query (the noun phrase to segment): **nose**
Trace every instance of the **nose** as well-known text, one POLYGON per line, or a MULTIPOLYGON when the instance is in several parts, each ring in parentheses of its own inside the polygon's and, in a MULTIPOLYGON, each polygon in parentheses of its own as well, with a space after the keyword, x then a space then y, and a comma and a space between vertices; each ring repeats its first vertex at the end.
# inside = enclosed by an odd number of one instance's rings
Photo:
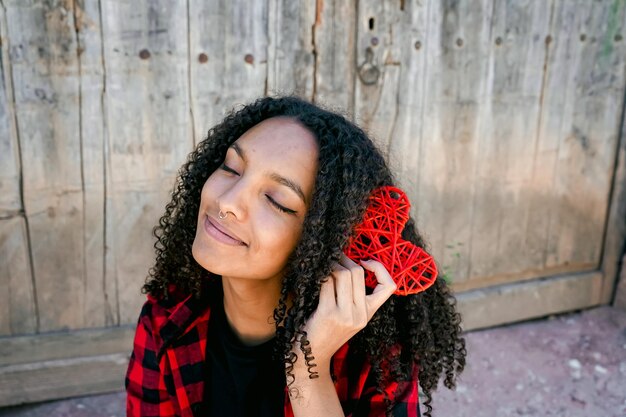
POLYGON ((249 187, 247 187, 244 180, 240 180, 228 185, 225 189, 224 188, 216 200, 218 210, 221 210, 224 215, 228 215, 229 213, 237 219, 237 220, 242 221, 247 217, 249 198, 251 191, 249 187))

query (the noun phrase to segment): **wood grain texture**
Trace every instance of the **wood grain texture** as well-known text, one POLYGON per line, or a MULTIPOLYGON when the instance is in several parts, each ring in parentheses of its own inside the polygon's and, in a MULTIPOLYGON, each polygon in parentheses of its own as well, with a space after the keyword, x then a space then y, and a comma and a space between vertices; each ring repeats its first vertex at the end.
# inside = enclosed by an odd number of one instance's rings
POLYGON ((35 299, 28 236, 23 210, 20 192, 20 177, 21 165, 14 106, 13 84, 10 55, 10 45, 8 39, 5 8, 0 4, 0 37, 3 41, 0 46, 0 67, 3 71, 0 75, 0 260, 0 286, 4 289, 0 309, 0 335, 31 333, 37 331, 37 320, 35 299))
POLYGON ((105 111, 105 149, 106 185, 105 227, 107 250, 105 260, 105 282, 116 284, 118 310, 115 324, 134 322, 143 299, 140 289, 154 260, 152 229, 157 223, 169 198, 177 171, 193 146, 192 127, 189 111, 188 46, 188 11, 184 2, 145 0, 140 2, 112 1, 102 2, 102 29, 106 82, 105 111))
POLYGON ((79 121, 79 88, 80 80, 75 29, 71 1, 51 3, 8 1, 3 3, 6 10, 7 34, 11 47, 11 62, 15 101, 15 107, 21 152, 24 207, 27 219, 31 254, 33 262, 40 327, 41 331, 80 327, 84 326, 84 233, 84 201, 79 121))
POLYGON ((206 1, 189 0, 189 31, 191 103, 197 142, 204 137, 206 132, 223 118, 225 114, 233 108, 247 103, 265 94, 268 66, 268 4, 264 1, 249 2, 245 1, 215 0, 206 1), (201 54, 206 56, 206 63, 200 58, 201 54))
POLYGON ((268 30, 266 94, 270 95, 279 94, 293 94, 310 99, 313 95, 313 90, 315 62, 312 28, 315 22, 316 15, 315 2, 311 1, 268 0, 268 30))
MULTIPOLYGON (((418 226, 432 246, 432 252, 446 276, 452 276, 455 283, 467 280, 473 209, 470 203, 475 192, 476 166, 481 163, 479 130, 489 82, 489 58, 491 51, 491 18, 493 11, 493 1, 486 0, 478 2, 433 1, 426 5, 429 33, 422 46, 425 61, 423 73, 423 110, 421 116, 421 138, 419 142, 420 153, 417 166, 412 171, 418 194, 412 197, 417 205, 418 226)), ((404 152, 397 148, 395 154, 404 152)))
POLYGON ((0 6, 0 36, 3 41, 0 46, 0 97, 0 218, 4 219, 19 215, 22 208, 20 193, 20 164, 17 131, 14 109, 14 99, 10 52, 10 46, 7 31, 7 21, 4 7, 0 6))
POLYGON ((28 248, 27 232, 24 218, 20 216, 0 220, 0 260, 0 285, 3 290, 0 302, 0 336, 33 333, 37 331, 37 313, 28 248))
MULTIPOLYGON (((421 148, 424 134, 423 127, 423 117, 425 102, 424 93, 426 80, 427 62, 425 51, 425 46, 429 39, 428 34, 430 29, 428 15, 432 2, 419 2, 411 1, 404 3, 404 9, 398 12, 399 19, 390 30, 392 36, 391 41, 395 46, 394 51, 399 55, 396 59, 399 66, 396 113, 392 121, 389 137, 385 139, 388 143, 387 158, 391 168, 396 173, 399 184, 412 196, 419 196, 419 168, 424 154, 421 148)), ((426 235, 427 231, 420 227, 422 223, 419 215, 422 199, 414 197, 415 202, 411 208, 411 215, 416 221, 422 232, 426 235)))
POLYGON ((78 358, 56 361, 50 361, 34 364, 0 368, 0 406, 7 406, 76 396, 119 391, 124 389, 124 377, 128 364, 128 354, 115 354, 111 355, 78 358))
POLYGON ((125 353, 129 355, 133 348, 133 339, 136 326, 114 327, 49 333, 9 337, 0 339, 0 369, 7 366, 76 358, 81 357, 98 356, 125 353))
POLYGON ((478 135, 479 145, 475 170, 474 193, 469 202, 472 208, 472 217, 469 246, 469 261, 466 265, 467 270, 460 272, 467 275, 456 288, 477 286, 489 279, 494 283, 535 278, 542 272, 536 257, 542 250, 535 238, 527 236, 528 230, 535 233, 542 225, 527 224, 529 208, 533 201, 541 200, 544 205, 550 205, 552 200, 543 190, 528 187, 533 177, 534 150, 532 146, 539 122, 544 75, 543 64, 546 55, 545 34, 549 32, 552 2, 521 1, 517 2, 494 2, 491 32, 489 40, 490 49, 484 104, 481 108, 478 135))
POLYGON ((608 198, 613 172, 624 91, 626 64, 624 42, 616 42, 614 37, 626 22, 626 5, 623 1, 607 4, 584 2, 562 1, 556 3, 552 31, 554 52, 549 57, 539 140, 541 148, 553 150, 551 169, 551 192, 558 199, 548 208, 547 242, 543 267, 547 269, 553 266, 567 264, 580 270, 599 268, 605 224, 609 203, 608 198), (589 40, 582 41, 572 33, 586 35, 589 40))
POLYGON ((606 226, 606 232, 604 240, 604 249, 602 259, 601 269, 605 275, 598 303, 607 303, 612 302, 616 306, 626 310, 626 90, 624 96, 618 142, 610 197, 610 202, 606 226))
POLYGON ((316 0, 316 18, 313 30, 313 42, 315 54, 315 65, 313 101, 331 108, 335 108, 351 117, 354 115, 354 88, 356 80, 356 54, 355 43, 356 19, 356 0, 337 1, 333 0, 316 0))
POLYGON ((80 112, 79 119, 81 143, 81 166, 83 177, 84 205, 84 232, 83 243, 85 254, 84 327, 108 326, 117 322, 117 293, 114 284, 105 280, 105 213, 104 209, 105 195, 104 135, 105 125, 103 105, 105 90, 105 78, 102 51, 102 38, 99 3, 81 0, 74 2, 74 17, 76 22, 80 78, 80 112))
POLYGON ((598 272, 586 272, 588 273, 570 274, 532 281, 507 284, 492 288, 478 289, 462 293, 457 297, 460 314, 463 318, 463 330, 473 330, 541 317, 566 311, 570 311, 585 308, 596 305, 595 300, 603 278, 602 273, 598 272))
POLYGON ((401 41, 407 28, 401 25, 402 12, 399 3, 395 1, 358 1, 357 22, 356 59, 357 63, 355 89, 355 121, 366 129, 386 155, 391 141, 396 139, 392 137, 400 106, 398 98, 399 90, 403 88, 400 80, 402 51, 407 52, 407 43, 401 41))
POLYGON ((67 397, 123 390, 125 373, 132 348, 135 326, 125 326, 99 329, 59 332, 35 335, 0 338, 0 407, 67 397))
POLYGON ((384 150, 388 145, 390 162, 402 175, 400 181, 411 189, 415 204, 412 213, 444 271, 457 291, 599 267, 608 201, 625 80, 623 43, 619 38, 624 19, 623 7, 615 4, 552 2, 483 2, 480 7, 462 2, 420 2, 416 10, 426 15, 427 38, 422 41, 411 19, 413 3, 406 4, 395 19, 398 10, 379 2, 359 4, 359 23, 381 14, 399 30, 361 26, 360 31, 366 34, 356 50, 374 50, 374 60, 381 61, 377 55, 393 56, 394 46, 386 37, 386 33, 416 33, 412 50, 426 53, 420 64, 413 64, 401 39, 398 58, 384 61, 399 64, 399 79, 387 85, 382 70, 378 81, 369 85, 357 82, 355 107, 357 116, 381 138, 384 150), (402 116, 407 109, 384 97, 384 89, 399 85, 396 102, 416 103, 414 117, 402 116), (418 99, 411 98, 410 79, 424 79, 418 99), (591 150, 583 152, 570 138, 583 133, 591 150), (376 117, 379 108, 396 109, 395 114, 376 117), (592 108, 597 117, 585 118, 592 108), (375 36, 379 46, 370 46, 375 36), (573 211, 571 200, 580 207, 573 211))

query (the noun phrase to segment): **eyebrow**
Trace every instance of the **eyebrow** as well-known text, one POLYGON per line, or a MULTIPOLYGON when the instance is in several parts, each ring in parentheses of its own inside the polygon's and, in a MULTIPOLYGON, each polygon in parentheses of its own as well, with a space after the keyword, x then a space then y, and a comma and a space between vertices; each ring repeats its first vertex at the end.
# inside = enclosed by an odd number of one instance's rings
MULTIPOLYGON (((301 187, 295 182, 276 173, 272 172, 269 176, 269 178, 276 182, 289 188, 297 194, 306 205, 306 199, 301 187)), ((235 151, 244 162, 247 162, 245 152, 237 143, 233 143, 230 147, 235 151)))

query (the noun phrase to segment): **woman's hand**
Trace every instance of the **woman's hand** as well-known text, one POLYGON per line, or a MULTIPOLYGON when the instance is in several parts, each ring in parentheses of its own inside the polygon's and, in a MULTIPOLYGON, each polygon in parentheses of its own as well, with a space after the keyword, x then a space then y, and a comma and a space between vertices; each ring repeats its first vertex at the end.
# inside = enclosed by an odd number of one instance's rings
MULTIPOLYGON (((332 355, 353 336, 366 326, 374 314, 393 293, 396 289, 396 285, 384 265, 377 261, 373 260, 361 262, 362 267, 343 254, 340 261, 334 265, 331 272, 326 281, 322 283, 318 307, 311 316, 304 327, 314 358, 313 362, 318 366, 311 370, 321 373, 326 373, 330 372, 329 366, 332 355), (373 272, 376 277, 378 284, 370 296, 365 293, 364 268, 373 272)), ((302 369, 306 368, 298 342, 293 350, 299 358, 293 367, 302 369)))
POLYGON ((343 416, 344 414, 330 374, 330 359, 337 350, 359 331, 364 328, 375 313, 396 289, 396 285, 388 272, 382 264, 376 261, 361 262, 361 267, 342 253, 341 261, 333 266, 331 273, 321 285, 319 305, 304 326, 314 359, 312 363, 318 365, 311 370, 318 373, 318 379, 308 379, 308 370, 298 341, 294 344, 293 352, 298 356, 293 368, 296 386, 288 391, 294 416, 300 417, 311 416, 343 416), (366 295, 363 267, 375 274, 378 284, 371 295, 366 295))

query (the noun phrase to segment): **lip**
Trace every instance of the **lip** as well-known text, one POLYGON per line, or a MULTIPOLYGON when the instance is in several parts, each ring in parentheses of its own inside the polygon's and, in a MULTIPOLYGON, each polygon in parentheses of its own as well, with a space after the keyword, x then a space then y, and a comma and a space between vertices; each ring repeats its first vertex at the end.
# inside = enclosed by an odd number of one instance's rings
POLYGON ((220 242, 234 246, 247 246, 246 244, 233 234, 222 226, 214 219, 210 218, 209 216, 205 216, 204 226, 206 233, 216 240, 220 242))

